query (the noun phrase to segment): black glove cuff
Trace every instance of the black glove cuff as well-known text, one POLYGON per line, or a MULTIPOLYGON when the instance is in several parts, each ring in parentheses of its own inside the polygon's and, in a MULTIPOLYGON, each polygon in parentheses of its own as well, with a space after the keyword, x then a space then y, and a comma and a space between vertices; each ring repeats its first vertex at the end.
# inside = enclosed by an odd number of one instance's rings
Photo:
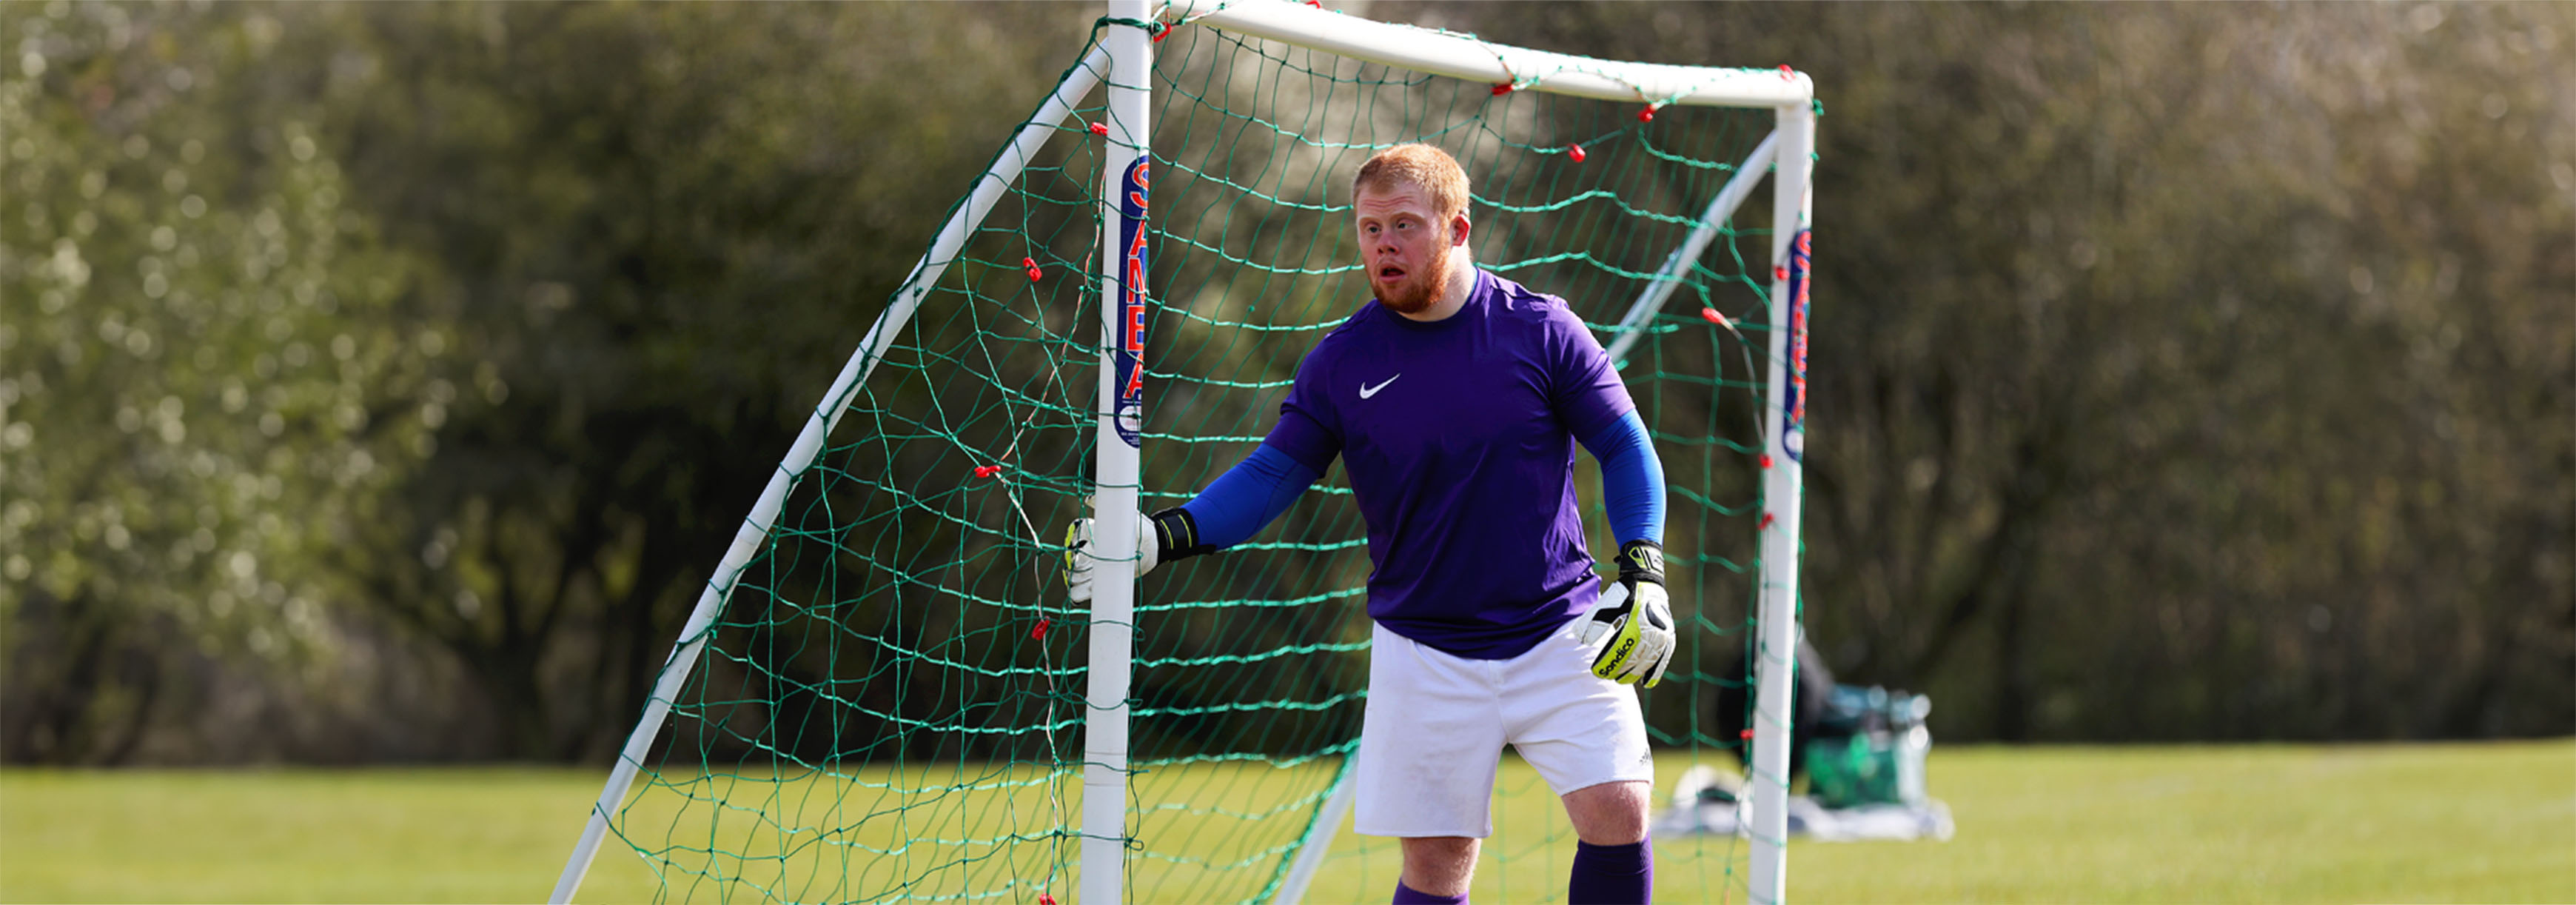
POLYGON ((1650 582, 1662 585, 1666 583, 1665 576, 1664 550, 1660 543, 1646 540, 1635 540, 1622 544, 1617 558, 1620 578, 1623 582, 1650 582))
POLYGON ((1185 508, 1173 507, 1153 513, 1150 518, 1154 526, 1157 546, 1158 562, 1168 562, 1172 560, 1215 552, 1216 548, 1202 543, 1194 517, 1185 508))

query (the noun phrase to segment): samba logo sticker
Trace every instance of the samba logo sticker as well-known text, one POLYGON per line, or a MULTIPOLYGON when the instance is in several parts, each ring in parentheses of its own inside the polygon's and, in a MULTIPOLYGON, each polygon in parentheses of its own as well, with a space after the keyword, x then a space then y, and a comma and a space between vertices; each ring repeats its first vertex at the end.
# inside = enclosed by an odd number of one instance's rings
POLYGON ((1811 257, 1811 228, 1800 228, 1792 244, 1788 269, 1789 327, 1788 375, 1784 403, 1785 415, 1782 431, 1782 449, 1792 460, 1803 462, 1807 391, 1809 293, 1811 257))
POLYGON ((1147 251, 1146 226, 1150 156, 1140 154, 1122 177, 1119 235, 1122 251, 1119 284, 1120 301, 1115 362, 1118 390, 1114 411, 1115 426, 1120 438, 1133 449, 1141 445, 1143 378, 1142 356, 1145 340, 1147 251))

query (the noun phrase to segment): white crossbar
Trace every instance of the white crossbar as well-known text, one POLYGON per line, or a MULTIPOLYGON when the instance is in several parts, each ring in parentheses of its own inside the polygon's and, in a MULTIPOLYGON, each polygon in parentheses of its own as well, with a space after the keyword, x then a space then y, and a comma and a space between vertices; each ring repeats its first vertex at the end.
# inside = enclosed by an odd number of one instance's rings
POLYGON ((1813 98, 1813 80, 1796 70, 1701 67, 1609 61, 1491 43, 1464 34, 1370 20, 1284 0, 1171 0, 1163 21, 1201 24, 1394 67, 1449 77, 1580 97, 1658 105, 1773 107, 1808 104, 1813 98))

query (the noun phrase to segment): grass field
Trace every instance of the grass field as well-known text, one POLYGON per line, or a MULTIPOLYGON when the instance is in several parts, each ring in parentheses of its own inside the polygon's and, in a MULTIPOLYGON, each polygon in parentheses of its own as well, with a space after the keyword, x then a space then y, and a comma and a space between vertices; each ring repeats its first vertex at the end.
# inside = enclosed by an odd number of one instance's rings
MULTIPOLYGON (((1930 786, 1955 812, 1959 835, 1947 843, 1793 844, 1789 861, 1792 899, 1829 902, 2576 901, 2576 742, 2338 747, 1936 748, 1930 786)), ((586 769, 311 770, 262 771, 0 772, 0 902, 503 902, 543 899, 603 775, 586 769)), ((1487 903, 1562 898, 1564 819, 1545 795, 1509 796, 1474 895, 1487 903)), ((1665 840, 1658 845, 1658 898, 1668 902, 1742 900, 1742 845, 1665 840)), ((1391 847, 1344 834, 1309 901, 1384 901, 1395 874, 1391 847)), ((656 880, 627 849, 611 845, 584 887, 584 901, 650 901, 656 880)), ((1525 766, 1506 760, 1504 786, 1534 784, 1525 766)), ((1686 766, 1677 756, 1659 765, 1667 778, 1686 766)))

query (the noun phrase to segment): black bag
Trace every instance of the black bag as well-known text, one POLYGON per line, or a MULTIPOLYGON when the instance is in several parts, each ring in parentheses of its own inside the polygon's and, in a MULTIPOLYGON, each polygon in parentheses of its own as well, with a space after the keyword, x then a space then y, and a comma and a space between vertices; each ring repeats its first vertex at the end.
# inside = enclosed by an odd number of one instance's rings
MULTIPOLYGON (((1819 652, 1801 636, 1796 646, 1795 661, 1796 687, 1792 697, 1790 780, 1805 772, 1807 743, 1840 721, 1829 721, 1829 709, 1836 686, 1835 677, 1819 652)), ((1734 667, 1722 675, 1715 699, 1715 722, 1720 739, 1735 740, 1749 776, 1752 757, 1750 728, 1753 724, 1753 710, 1756 699, 1750 652, 1739 656, 1734 667)), ((1840 729, 1841 734, 1849 735, 1852 729, 1840 729)))

